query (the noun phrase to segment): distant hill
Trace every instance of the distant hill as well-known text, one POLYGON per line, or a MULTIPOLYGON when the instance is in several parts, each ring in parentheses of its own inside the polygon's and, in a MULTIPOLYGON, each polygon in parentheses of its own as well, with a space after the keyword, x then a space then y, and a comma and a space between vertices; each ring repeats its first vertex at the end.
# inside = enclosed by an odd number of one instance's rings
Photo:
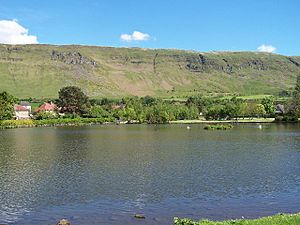
POLYGON ((135 48, 124 48, 81 46, 28 45, 0 45, 0 91, 7 91, 20 98, 31 97, 41 98, 52 97, 57 97, 58 90, 63 86, 74 85, 81 87, 90 97, 118 97, 132 95, 142 96, 146 95, 161 96, 187 96, 202 93, 234 93, 243 95, 264 94, 276 94, 280 91, 291 89, 296 81, 296 77, 300 72, 300 57, 291 57, 275 54, 251 52, 213 52, 207 53, 177 50, 167 50, 161 49, 155 50, 135 48))

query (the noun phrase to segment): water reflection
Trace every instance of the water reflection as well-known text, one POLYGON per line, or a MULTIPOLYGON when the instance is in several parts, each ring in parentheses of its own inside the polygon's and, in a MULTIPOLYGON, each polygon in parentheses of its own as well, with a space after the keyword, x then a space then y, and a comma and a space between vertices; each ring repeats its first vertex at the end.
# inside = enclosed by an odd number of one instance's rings
POLYGON ((174 215, 197 218, 204 217, 218 219, 244 216, 253 217, 284 211, 300 211, 300 134, 298 125, 263 125, 262 129, 258 129, 256 125, 239 126, 230 131, 204 131, 202 125, 192 125, 191 131, 182 125, 169 125, 153 126, 133 125, 131 126, 105 126, 62 128, 43 128, 4 130, 0 131, 0 222, 14 222, 18 224, 45 224, 54 223, 59 217, 69 217, 76 225, 88 219, 89 224, 105 223, 114 224, 136 224, 131 215, 138 212, 147 214, 146 224, 170 224, 174 215))

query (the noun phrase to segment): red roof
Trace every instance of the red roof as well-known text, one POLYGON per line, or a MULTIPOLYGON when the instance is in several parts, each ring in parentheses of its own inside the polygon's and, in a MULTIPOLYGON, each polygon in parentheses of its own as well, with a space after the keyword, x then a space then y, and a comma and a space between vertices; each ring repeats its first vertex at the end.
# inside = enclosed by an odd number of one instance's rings
POLYGON ((58 107, 53 103, 45 103, 43 104, 36 110, 37 112, 42 111, 53 111, 58 107))
POLYGON ((15 111, 28 111, 30 110, 25 107, 20 105, 19 105, 15 105, 15 111))

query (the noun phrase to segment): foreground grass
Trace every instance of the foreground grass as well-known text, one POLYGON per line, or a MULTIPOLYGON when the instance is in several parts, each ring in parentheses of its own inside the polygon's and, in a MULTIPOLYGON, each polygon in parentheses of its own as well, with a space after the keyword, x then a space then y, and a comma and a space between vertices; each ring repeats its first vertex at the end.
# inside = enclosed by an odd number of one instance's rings
POLYGON ((300 223, 300 213, 296 214, 280 214, 272 216, 251 220, 242 219, 236 220, 229 220, 221 222, 218 222, 206 220, 202 220, 198 222, 193 221, 189 219, 184 219, 174 218, 174 225, 299 225, 300 223))

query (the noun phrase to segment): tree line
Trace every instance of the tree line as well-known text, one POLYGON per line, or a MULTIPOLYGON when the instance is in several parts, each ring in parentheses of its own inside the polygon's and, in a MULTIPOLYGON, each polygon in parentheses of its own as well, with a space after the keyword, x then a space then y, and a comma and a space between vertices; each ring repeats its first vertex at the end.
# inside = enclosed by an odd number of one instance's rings
MULTIPOLYGON (((74 86, 69 86, 61 89, 58 93, 59 98, 54 100, 58 107, 56 113, 40 112, 34 115, 34 119, 38 120, 64 118, 103 118, 107 121, 125 121, 139 123, 165 123, 176 120, 189 120, 198 119, 203 117, 207 120, 225 120, 241 118, 268 117, 275 117, 275 100, 272 96, 261 100, 252 101, 248 101, 241 98, 234 97, 229 99, 215 98, 203 96, 192 96, 188 98, 186 102, 181 102, 165 100, 149 96, 141 97, 126 97, 119 100, 113 100, 105 98, 101 99, 89 99, 87 95, 78 87, 74 86)), ((300 116, 300 76, 298 76, 295 88, 291 98, 285 105, 286 110, 283 115, 277 116, 279 121, 297 121, 300 116)), ((8 120, 14 118, 14 106, 19 100, 5 91, 0 94, 0 120, 8 120)))

